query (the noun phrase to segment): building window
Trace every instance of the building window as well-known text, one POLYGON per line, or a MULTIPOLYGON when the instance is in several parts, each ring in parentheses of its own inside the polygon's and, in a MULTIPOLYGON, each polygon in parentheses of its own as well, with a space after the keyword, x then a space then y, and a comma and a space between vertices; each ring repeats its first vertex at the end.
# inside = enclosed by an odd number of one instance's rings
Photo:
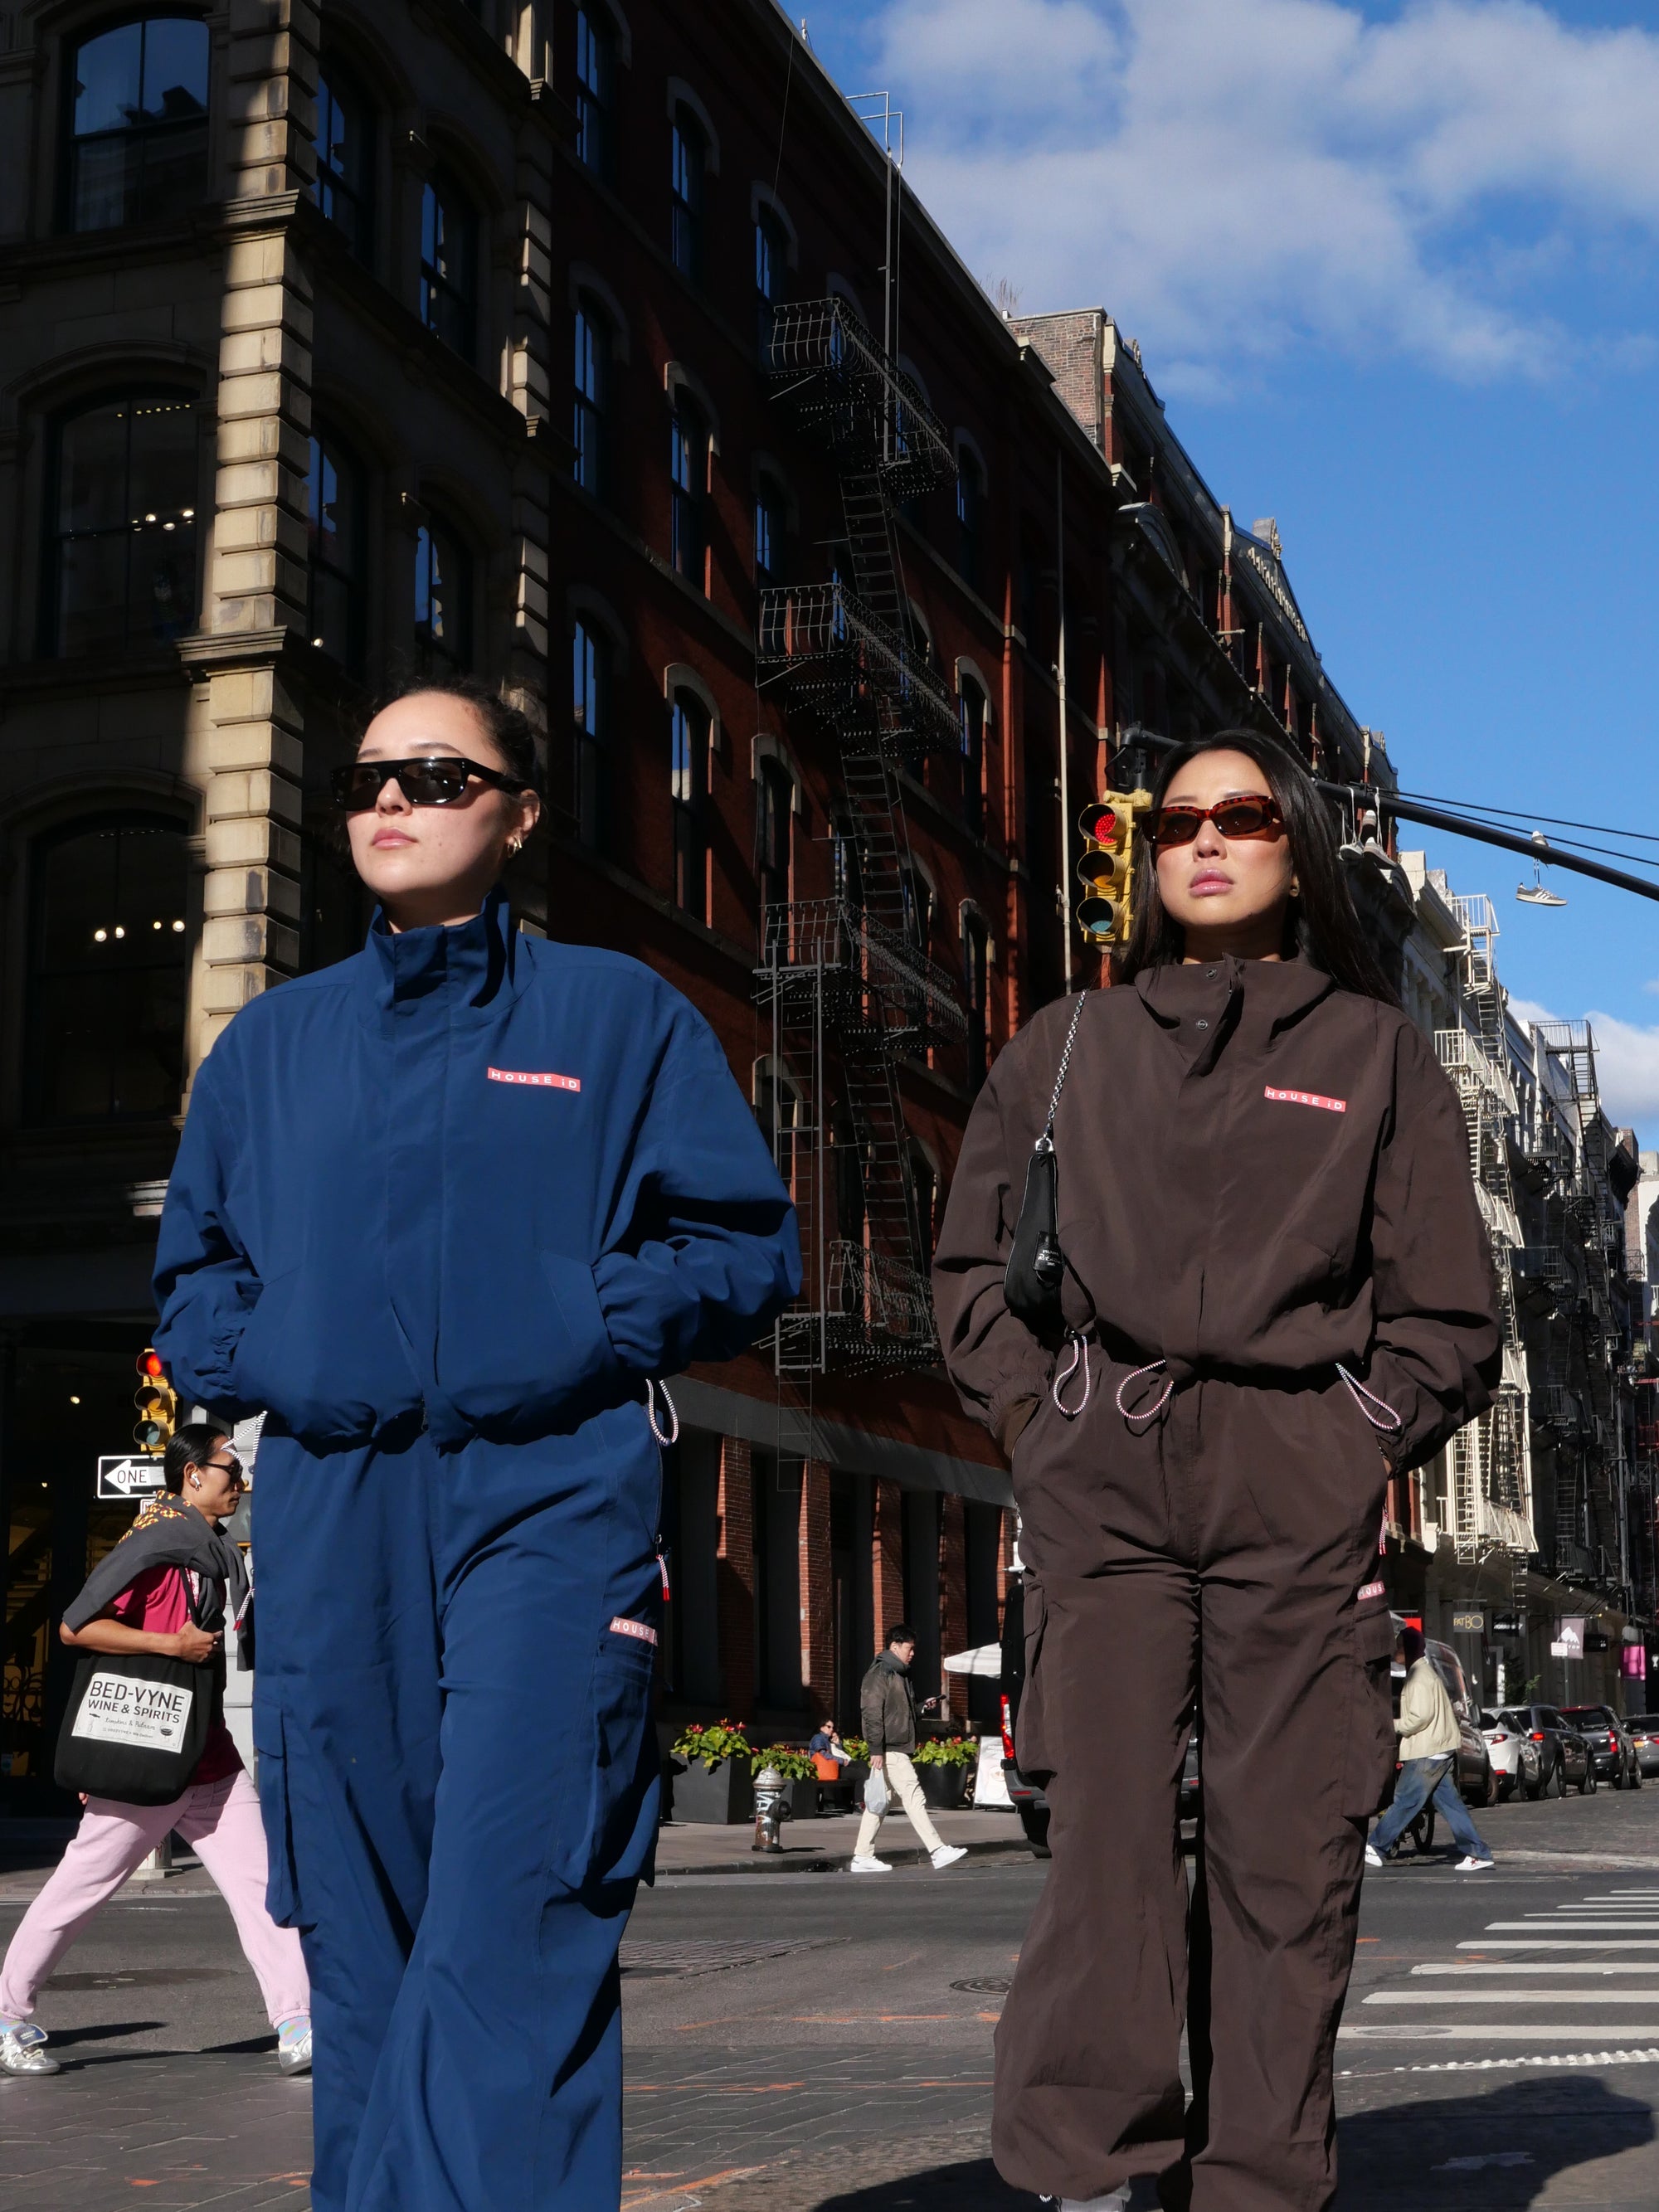
POLYGON ((613 27, 598 7, 579 7, 576 13, 577 147, 580 158, 593 173, 608 180, 613 173, 616 42, 613 27))
POLYGON ((757 874, 763 937, 767 914, 788 906, 791 889, 792 836, 794 785, 785 767, 774 758, 761 762, 757 791, 757 874))
POLYGON ((453 180, 442 173, 427 185, 422 196, 421 260, 421 315, 424 324, 462 359, 471 364, 477 355, 477 220, 472 210, 453 180))
POLYGON ((985 486, 983 472, 975 455, 965 447, 959 450, 957 486, 957 562, 958 572, 969 586, 978 590, 981 578, 985 486))
POLYGON ((925 877, 914 866, 901 866, 900 884, 906 937, 914 948, 925 956, 930 952, 933 905, 933 893, 925 877))
POLYGON ((446 678, 462 675, 471 666, 471 563, 467 552, 453 533, 440 525, 422 525, 417 533, 415 608, 416 659, 421 674, 446 678))
POLYGON ((53 556, 55 574, 49 649, 60 656, 131 652, 167 646, 194 626, 197 609, 198 407, 191 397, 161 394, 128 394, 101 402, 64 422, 58 434, 53 556))
POLYGON ((848 908, 857 910, 863 906, 862 850, 860 826, 854 817, 843 813, 834 817, 831 825, 832 883, 835 898, 848 908))
POLYGON ((938 1178, 933 1164, 918 1144, 912 1143, 908 1148, 911 1191, 916 1250, 920 1264, 924 1269, 931 1265, 934 1249, 938 1178))
POLYGON ((368 262, 371 251, 373 130, 371 112, 350 75, 331 61, 325 64, 318 84, 316 151, 318 171, 313 196, 321 212, 342 231, 355 257, 368 262))
POLYGON ((963 811, 964 823, 975 837, 982 836, 984 825, 984 757, 987 703, 984 693, 970 679, 962 681, 959 706, 963 811))
POLYGON ((710 725, 708 714, 694 695, 677 690, 672 703, 672 795, 673 822, 673 903, 678 909, 706 922, 708 919, 706 817, 710 725))
POLYGON ((988 983, 989 945, 986 924, 976 915, 969 915, 963 924, 963 948, 968 1024, 967 1040, 968 1079, 970 1091, 975 1092, 983 1084, 988 1066, 988 983))
POLYGON ((361 471, 343 447, 325 434, 311 439, 307 489, 308 601, 307 633, 313 644, 355 672, 362 663, 366 588, 363 520, 363 492, 361 471))
POLYGON ((87 40, 73 51, 70 76, 71 100, 67 207, 69 228, 82 233, 184 216, 208 198, 209 31, 199 19, 161 15, 127 23, 87 40))
POLYGON ((188 953, 185 928, 188 863, 185 832, 175 823, 143 815, 84 821, 39 842, 34 848, 27 1052, 30 1119, 38 1122, 88 1121, 176 1115, 181 1092, 188 953))
POLYGON ((763 368, 772 367, 771 343, 775 310, 786 298, 788 246, 783 226, 774 211, 762 208, 755 223, 755 276, 757 300, 758 356, 763 368))
POLYGON ((705 589, 705 543, 704 509, 708 476, 708 437, 700 410, 682 387, 677 393, 671 426, 671 565, 701 591, 705 589))
POLYGON ((757 494, 755 511, 755 565, 757 586, 763 590, 778 585, 782 571, 786 524, 786 509, 783 496, 776 483, 763 477, 757 494))
POLYGON ((585 297, 579 301, 574 317, 574 474, 575 482, 597 497, 603 497, 608 476, 605 432, 610 398, 612 352, 610 325, 591 301, 585 297))
POLYGON ((574 632, 573 705, 574 758, 573 804, 580 842, 595 851, 605 848, 605 771, 611 738, 611 655, 608 641, 579 620, 574 632))
POLYGON ((671 252, 675 267, 693 283, 700 282, 702 265, 702 222, 706 161, 706 140, 700 123, 689 109, 682 106, 675 111, 672 131, 671 199, 671 252))

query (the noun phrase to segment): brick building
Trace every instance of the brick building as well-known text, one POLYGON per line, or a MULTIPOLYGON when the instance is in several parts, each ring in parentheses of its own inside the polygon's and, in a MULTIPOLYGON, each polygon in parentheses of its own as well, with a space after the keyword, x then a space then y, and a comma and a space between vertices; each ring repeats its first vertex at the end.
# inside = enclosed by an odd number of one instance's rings
POLYGON ((971 1095, 990 1057, 1032 1009, 1096 969, 1069 923, 1073 819, 1132 720, 1176 732, 1247 720, 1349 776, 1388 770, 1319 668, 1269 524, 1239 529, 1178 444, 1133 348, 1102 311, 1009 321, 988 300, 889 161, 882 118, 855 113, 770 0, 684 10, 649 0, 404 0, 154 7, 0 4, 0 1468, 9 1523, 0 1800, 46 1802, 42 1760, 64 1682, 51 1622, 126 1515, 92 1501, 93 1461, 126 1446, 155 1224, 192 1069, 250 996, 352 949, 368 917, 331 830, 324 793, 375 694, 415 672, 470 668, 523 702, 546 733, 550 819, 512 883, 526 927, 617 945, 666 974, 708 1014, 793 1183, 807 1234, 808 1287, 774 1344, 674 1385, 684 1426, 667 1467, 664 1526, 673 1563, 667 1711, 752 1717, 762 1734, 798 1735, 825 1709, 852 1723, 855 1679, 888 1618, 915 1619, 928 1689, 944 1652, 994 1637, 1009 1536, 1007 1477, 933 1364, 925 1267, 971 1095))

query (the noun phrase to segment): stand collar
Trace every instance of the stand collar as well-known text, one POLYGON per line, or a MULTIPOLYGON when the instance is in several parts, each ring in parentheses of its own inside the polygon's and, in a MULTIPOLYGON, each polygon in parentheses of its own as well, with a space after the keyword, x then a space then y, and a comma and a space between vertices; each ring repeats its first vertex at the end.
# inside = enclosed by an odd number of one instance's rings
POLYGON ((370 926, 366 949, 374 1002, 383 1010, 441 995, 477 1008, 516 992, 517 929, 504 892, 498 887, 489 893, 478 915, 465 923, 393 933, 382 908, 377 908, 370 926))
POLYGON ((1141 970, 1133 982, 1152 1015, 1166 1029, 1173 1029, 1205 999, 1224 993, 1228 1000, 1239 1002, 1239 1014, 1259 1036, 1269 1036, 1291 1024, 1335 988, 1331 977, 1300 955, 1285 961, 1243 959, 1231 956, 1201 964, 1170 963, 1141 970))

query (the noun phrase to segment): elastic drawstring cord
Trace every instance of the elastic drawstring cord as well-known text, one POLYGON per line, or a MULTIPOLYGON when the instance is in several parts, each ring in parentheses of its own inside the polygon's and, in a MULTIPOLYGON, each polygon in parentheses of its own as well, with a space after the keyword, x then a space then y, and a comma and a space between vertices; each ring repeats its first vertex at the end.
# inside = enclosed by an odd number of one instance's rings
POLYGON ((1162 1412, 1174 1391, 1176 1386, 1174 1377, 1168 1378, 1158 1399, 1149 1407, 1132 1411, 1123 1402, 1125 1390, 1133 1383, 1164 1368, 1167 1362, 1160 1358, 1130 1372, 1120 1382, 1115 1395, 1117 1409, 1127 1422, 1132 1425, 1138 1421, 1150 1422, 1162 1412))
POLYGON ((1336 1371, 1348 1388, 1361 1412, 1374 1428, 1385 1433, 1396 1435, 1404 1428, 1403 1418, 1384 1401, 1370 1392, 1340 1363, 1335 1363, 1336 1371), (1378 1419, 1370 1409, 1375 1407, 1388 1417, 1386 1420, 1378 1419))
POLYGON ((1072 1358, 1069 1365, 1056 1374, 1051 1387, 1051 1394, 1056 1407, 1066 1420, 1073 1420, 1081 1414, 1089 1402, 1091 1387, 1091 1376, 1088 1363, 1086 1341, 1079 1332, 1070 1332, 1072 1358), (1064 1402, 1063 1390, 1076 1373, 1080 1364, 1085 1379, 1085 1388, 1081 1401, 1074 1407, 1069 1407, 1064 1402))
POLYGON ((677 1443, 679 1432, 679 1424, 678 1413, 665 1383, 649 1378, 647 1384, 647 1401, 648 1418, 653 1434, 660 1446, 668 1447, 677 1443), (665 1433, 658 1419, 655 1400, 659 1390, 666 1407, 672 1425, 671 1431, 665 1433))

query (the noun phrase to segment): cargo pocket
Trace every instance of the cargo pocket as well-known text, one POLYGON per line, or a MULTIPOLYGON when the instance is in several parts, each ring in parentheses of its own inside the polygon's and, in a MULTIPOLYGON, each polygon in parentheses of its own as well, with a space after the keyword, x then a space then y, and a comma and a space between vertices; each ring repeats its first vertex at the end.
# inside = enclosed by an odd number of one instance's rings
POLYGON ((1044 1784, 1052 1775, 1054 1764, 1045 1732, 1042 1656, 1048 1625, 1048 1604, 1041 1583, 1027 1569, 1023 1584, 1024 1674, 1013 1732, 1018 1770, 1024 1778, 1044 1784))
POLYGON ((281 1709, 264 1710, 256 1705, 253 1733, 257 1787, 268 1855, 266 1903, 271 1919, 280 1927, 298 1928, 301 1922, 295 1859, 286 1738, 281 1709))
POLYGON ((1390 1674, 1395 1632, 1389 1606, 1385 1602, 1357 1610, 1350 1625, 1353 1645, 1342 1812, 1347 1818, 1367 1819, 1382 1804, 1395 1759, 1390 1674))
POLYGON ((648 1877, 653 1868, 660 1796, 660 1762, 653 1717, 655 1645, 606 1632, 595 1660, 590 1683, 588 1723, 580 1739, 586 1754, 588 1772, 574 1779, 568 1820, 561 1822, 551 1871, 571 1889, 648 1877))

